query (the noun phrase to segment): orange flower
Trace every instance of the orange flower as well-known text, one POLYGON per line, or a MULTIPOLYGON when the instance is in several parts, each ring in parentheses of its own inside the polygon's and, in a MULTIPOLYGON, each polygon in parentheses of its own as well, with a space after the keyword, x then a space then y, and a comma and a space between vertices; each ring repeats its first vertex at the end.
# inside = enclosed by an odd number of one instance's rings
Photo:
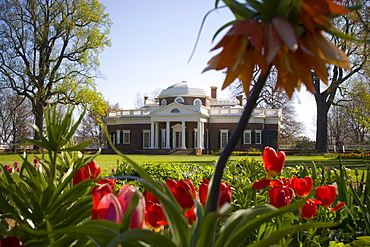
MULTIPOLYGON (((297 23, 292 22, 287 13, 286 16, 277 14, 270 16, 263 16, 263 13, 254 13, 254 17, 261 16, 261 20, 247 19, 237 21, 225 36, 212 50, 223 48, 221 52, 210 60, 205 71, 212 69, 219 70, 227 68, 226 76, 222 89, 231 84, 235 79, 239 79, 243 85, 244 92, 248 95, 253 72, 256 65, 262 70, 261 75, 267 72, 267 68, 272 65, 279 71, 275 90, 285 90, 290 98, 296 88, 300 89, 302 82, 307 88, 309 92, 314 93, 312 81, 312 70, 323 82, 328 83, 327 63, 346 69, 350 69, 349 61, 346 55, 329 41, 322 33, 321 29, 328 29, 332 27, 329 17, 336 14, 347 14, 349 10, 329 0, 303 0, 300 7, 301 13, 297 23)), ((262 1, 261 6, 268 3, 262 1)))
POLYGON ((223 47, 223 50, 217 55, 212 58, 208 63, 208 67, 203 72, 213 69, 219 70, 227 68, 227 73, 222 89, 226 88, 229 85, 237 78, 243 82, 243 88, 246 93, 249 92, 250 82, 252 78, 255 64, 257 63, 263 71, 267 68, 267 64, 263 57, 261 52, 262 46, 262 39, 263 25, 256 20, 245 19, 235 23, 234 25, 224 37, 212 50, 215 50, 223 47))
POLYGON ((311 33, 315 32, 315 26, 323 28, 331 28, 332 25, 328 17, 332 15, 337 14, 341 15, 349 13, 349 10, 340 5, 335 3, 331 0, 303 0, 301 4, 301 20, 304 27, 311 33))

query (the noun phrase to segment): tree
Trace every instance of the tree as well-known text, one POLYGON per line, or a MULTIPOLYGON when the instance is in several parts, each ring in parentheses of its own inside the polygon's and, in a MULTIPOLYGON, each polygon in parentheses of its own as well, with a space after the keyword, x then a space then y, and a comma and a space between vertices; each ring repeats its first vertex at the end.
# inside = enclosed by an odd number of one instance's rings
MULTIPOLYGON (((101 94, 96 91, 94 78, 98 76, 96 72, 99 64, 97 56, 110 42, 107 36, 110 30, 111 22, 108 15, 104 13, 105 7, 96 0, 1 0, 0 7, 0 77, 8 87, 12 89, 19 95, 28 99, 31 104, 36 126, 42 130, 44 107, 49 103, 76 104, 84 104, 89 107, 98 106, 102 99, 101 94)), ((38 139, 37 131, 34 139, 38 139)), ((99 107, 97 111, 103 111, 99 107)))
POLYGON ((28 124, 26 124, 33 121, 30 105, 25 98, 15 94, 13 91, 8 89, 9 90, 1 90, 0 93, 2 99, 3 99, 0 103, 0 142, 6 144, 11 145, 14 152, 16 148, 16 144, 20 142, 19 137, 30 137, 31 132, 31 128, 28 124))
POLYGON ((77 137, 81 142, 86 141, 91 139, 92 141, 91 147, 95 148, 103 148, 107 141, 104 129, 104 124, 97 119, 104 119, 109 112, 121 110, 118 103, 114 104, 110 104, 109 102, 105 102, 106 107, 104 115, 100 116, 97 116, 99 113, 92 111, 88 111, 88 114, 86 114, 76 132, 77 137))
MULTIPOLYGON (((317 152, 327 152, 328 128, 328 114, 330 107, 335 103, 335 99, 343 83, 358 73, 365 72, 369 64, 368 57, 370 53, 369 45, 365 43, 361 43, 343 39, 333 38, 332 41, 349 56, 351 63, 351 70, 347 71, 334 65, 331 69, 331 76, 328 84, 325 89, 319 79, 313 74, 313 82, 315 90, 315 95, 314 93, 317 109, 317 120, 316 124, 317 128, 316 133, 316 144, 315 148, 317 152)), ((362 40, 369 39, 370 35, 370 5, 369 1, 363 0, 363 8, 352 12, 347 16, 341 16, 336 23, 337 27, 344 33, 362 40)))
POLYGON ((135 95, 135 96, 132 101, 135 109, 138 109, 144 106, 145 102, 143 101, 145 101, 144 97, 147 97, 147 101, 151 102, 155 102, 156 99, 163 89, 161 88, 157 88, 157 89, 150 93, 150 95, 144 94, 140 93, 142 92, 137 92, 135 95))
POLYGON ((329 143, 333 144, 338 142, 342 142, 350 144, 362 144, 368 142, 370 127, 370 94, 369 96, 370 84, 366 79, 363 81, 352 80, 344 86, 341 94, 341 98, 337 101, 330 111, 328 116, 329 136, 329 143))

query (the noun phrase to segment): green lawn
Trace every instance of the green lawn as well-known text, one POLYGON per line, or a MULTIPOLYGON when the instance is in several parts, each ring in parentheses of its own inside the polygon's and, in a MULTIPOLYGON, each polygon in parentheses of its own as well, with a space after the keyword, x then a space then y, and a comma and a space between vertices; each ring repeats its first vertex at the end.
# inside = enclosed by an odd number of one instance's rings
MULTIPOLYGON (((140 164, 145 163, 194 163, 211 165, 218 160, 219 156, 217 155, 198 155, 200 156, 192 155, 143 155, 141 154, 135 155, 129 154, 128 157, 140 164)), ((305 156, 287 155, 286 166, 305 165, 311 165, 313 161, 318 166, 338 167, 339 162, 338 158, 333 157, 330 158, 322 156, 305 156)), ((105 155, 99 155, 95 160, 103 169, 108 168, 108 169, 115 168, 117 162, 123 159, 117 155, 103 154, 105 155)), ((16 161, 21 163, 21 159, 20 155, 12 154, 0 154, 0 164, 7 165, 12 165, 16 161)), ((360 168, 365 166, 370 163, 370 160, 352 159, 345 159, 343 162, 345 166, 352 168, 358 167, 360 168)), ((262 160, 260 155, 258 156, 231 156, 229 160, 237 160, 246 157, 262 160)), ((28 159, 32 162, 35 157, 41 157, 41 155, 35 155, 29 154, 28 159)))

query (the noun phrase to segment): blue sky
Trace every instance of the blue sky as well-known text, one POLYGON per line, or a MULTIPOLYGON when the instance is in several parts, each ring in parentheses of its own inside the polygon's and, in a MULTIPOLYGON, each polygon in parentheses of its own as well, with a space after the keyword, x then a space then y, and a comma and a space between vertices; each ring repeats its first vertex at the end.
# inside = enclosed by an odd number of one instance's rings
MULTIPOLYGON (((202 21, 207 12, 214 8, 214 0, 100 0, 107 7, 106 12, 110 14, 113 24, 110 36, 112 43, 112 47, 108 47, 99 55, 100 64, 100 71, 105 78, 97 80, 98 90, 103 94, 105 99, 112 103, 118 103, 124 109, 130 109, 134 106, 133 101, 137 93, 149 95, 160 88, 164 89, 177 82, 186 81, 197 87, 204 89, 206 93, 210 95, 210 86, 218 86, 218 98, 227 98, 229 94, 227 89, 221 91, 224 76, 221 71, 209 71, 202 73, 209 59, 220 51, 210 52, 211 48, 216 44, 218 39, 212 43, 213 34, 223 25, 234 18, 228 9, 221 9, 208 15, 203 27, 198 44, 192 59, 188 61, 194 47, 202 21)), ((312 96, 302 92, 299 96, 301 103, 296 105, 301 120, 305 122, 308 132, 312 132, 312 115, 316 108, 312 96)))

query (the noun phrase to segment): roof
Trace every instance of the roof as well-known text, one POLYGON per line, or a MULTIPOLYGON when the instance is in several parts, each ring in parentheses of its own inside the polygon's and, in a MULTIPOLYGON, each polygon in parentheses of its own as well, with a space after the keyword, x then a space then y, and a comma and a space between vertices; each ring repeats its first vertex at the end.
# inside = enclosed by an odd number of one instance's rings
POLYGON ((178 96, 197 97, 207 97, 207 96, 203 89, 199 88, 196 88, 192 86, 187 82, 186 81, 182 81, 182 82, 174 84, 165 89, 160 93, 158 97, 161 98, 170 96, 174 96, 174 97, 178 96))

